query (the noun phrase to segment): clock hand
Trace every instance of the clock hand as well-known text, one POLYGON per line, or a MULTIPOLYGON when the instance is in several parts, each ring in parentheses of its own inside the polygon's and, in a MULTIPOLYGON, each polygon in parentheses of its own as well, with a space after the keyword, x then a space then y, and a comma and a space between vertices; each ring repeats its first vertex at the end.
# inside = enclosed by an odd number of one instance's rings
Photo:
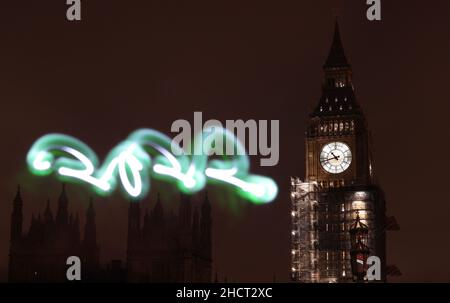
POLYGON ((322 164, 324 162, 327 162, 334 159, 335 160, 339 160, 340 156, 338 156, 336 157, 329 158, 327 159, 321 160, 322 164))
POLYGON ((331 150, 331 154, 332 154, 334 159, 339 160, 339 156, 336 156, 331 150))

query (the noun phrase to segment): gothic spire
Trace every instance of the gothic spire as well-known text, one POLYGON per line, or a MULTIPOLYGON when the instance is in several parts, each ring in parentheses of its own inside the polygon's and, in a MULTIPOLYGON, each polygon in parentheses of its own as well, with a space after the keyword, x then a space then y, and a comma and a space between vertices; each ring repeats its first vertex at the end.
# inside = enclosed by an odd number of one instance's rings
POLYGON ((47 205, 45 210, 44 213, 44 218, 45 222, 48 222, 46 223, 53 221, 53 217, 50 206, 50 199, 47 200, 47 205))
POLYGON ((56 219, 57 224, 62 225, 66 225, 68 222, 69 215, 68 214, 68 199, 67 197, 65 184, 63 184, 62 187, 62 191, 59 197, 58 202, 58 208, 57 212, 56 219))
POLYGON ((208 198, 208 194, 206 192, 204 201, 201 206, 200 232, 200 244, 202 248, 202 252, 204 256, 208 259, 212 259, 212 228, 211 209, 211 205, 208 198))
POLYGON ((139 202, 131 200, 130 203, 128 213, 128 242, 132 241, 138 238, 140 234, 141 225, 140 216, 140 207, 139 202))
POLYGON ((21 193, 20 184, 17 189, 16 195, 13 202, 13 210, 11 215, 10 232, 10 239, 11 243, 14 243, 21 238, 22 232, 23 215, 22 210, 23 202, 21 197, 21 193))
POLYGON ((198 207, 195 207, 194 210, 192 226, 192 233, 194 247, 198 245, 199 237, 199 214, 198 207))
POLYGON ((151 227, 150 223, 151 223, 150 217, 148 209, 146 209, 143 221, 143 232, 144 238, 148 237, 151 233, 151 227))
POLYGON ((190 196, 189 196, 185 194, 181 194, 180 196, 179 217, 179 222, 180 226, 186 228, 190 228, 191 226, 192 220, 191 216, 192 216, 191 212, 192 210, 190 196))
POLYGON ((84 236, 83 240, 85 248, 89 248, 93 249, 97 247, 96 236, 96 227, 95 216, 95 212, 93 204, 93 200, 91 197, 89 201, 89 206, 87 210, 86 211, 86 220, 84 228, 84 236))
POLYGON ((67 201, 66 186, 66 185, 64 182, 62 185, 62 189, 59 199, 61 201, 67 201))
POLYGON ((73 224, 74 240, 77 242, 75 243, 79 243, 80 239, 80 226, 79 215, 77 212, 74 218, 73 224))
MULTIPOLYGON (((99 251, 97 243, 96 225, 95 218, 95 213, 93 199, 89 197, 89 205, 86 211, 86 220, 84 228, 84 233, 82 241, 82 252, 84 259, 85 265, 85 269, 86 277, 88 281, 93 279, 98 265, 99 251)), ((78 242, 80 238, 79 231, 79 223, 77 223, 76 232, 76 239, 78 242)), ((78 215, 77 213, 76 222, 79 222, 78 215)))
MULTIPOLYGON (((329 117, 362 115, 362 111, 357 101, 355 96, 352 78, 352 71, 347 59, 342 45, 339 25, 336 19, 333 41, 331 45, 330 51, 324 66, 324 79, 322 89, 322 95, 316 107, 311 116, 329 117)), ((331 125, 327 125, 326 131, 331 131, 331 125)), ((315 131, 315 126, 307 132, 315 131)), ((349 124, 346 131, 352 128, 349 124)), ((346 129, 343 124, 341 129, 346 129)), ((321 130, 325 131, 324 126, 321 130)))
MULTIPOLYGON (((146 209, 144 217, 144 226, 148 224, 149 220, 150 216, 149 218, 149 214, 148 209, 146 209)), ((145 227, 144 228, 145 230, 145 227)))
POLYGON ((328 57, 324 66, 325 69, 334 68, 346 68, 350 67, 345 54, 341 39, 340 31, 338 22, 336 19, 335 24, 335 28, 333 40, 328 57))
POLYGON ((95 218, 95 212, 93 204, 93 200, 91 197, 89 200, 89 206, 86 213, 87 219, 91 219, 95 218))
POLYGON ((20 204, 21 206, 22 202, 21 193, 21 188, 19 184, 17 190, 16 195, 13 202, 14 202, 14 205, 18 205, 20 204))
POLYGON ((162 219, 163 215, 163 210, 161 202, 160 195, 161 194, 157 193, 157 201, 153 210, 154 216, 160 219, 162 219))
POLYGON ((208 194, 208 193, 206 190, 204 201, 201 207, 202 209, 202 216, 205 215, 209 216, 211 211, 211 205, 209 201, 208 194))

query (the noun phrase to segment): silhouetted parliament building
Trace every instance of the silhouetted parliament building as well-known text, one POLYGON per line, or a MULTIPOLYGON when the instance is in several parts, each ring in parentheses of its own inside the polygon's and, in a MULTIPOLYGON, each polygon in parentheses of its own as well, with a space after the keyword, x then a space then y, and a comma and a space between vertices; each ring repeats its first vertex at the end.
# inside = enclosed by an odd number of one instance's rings
POLYGON ((87 211, 83 239, 80 238, 80 225, 78 215, 69 214, 69 201, 64 187, 59 197, 56 215, 53 216, 49 201, 43 215, 33 216, 28 233, 23 232, 23 203, 19 189, 14 200, 11 221, 9 264, 9 282, 65 282, 67 268, 66 261, 69 256, 80 256, 82 281, 87 282, 211 282, 212 259, 211 206, 206 196, 199 210, 192 207, 190 196, 181 196, 178 216, 164 212, 159 196, 155 206, 150 213, 141 214, 140 203, 130 202, 128 217, 127 261, 124 267, 119 259, 101 267, 99 260, 99 248, 97 243, 95 213, 92 200, 87 211))

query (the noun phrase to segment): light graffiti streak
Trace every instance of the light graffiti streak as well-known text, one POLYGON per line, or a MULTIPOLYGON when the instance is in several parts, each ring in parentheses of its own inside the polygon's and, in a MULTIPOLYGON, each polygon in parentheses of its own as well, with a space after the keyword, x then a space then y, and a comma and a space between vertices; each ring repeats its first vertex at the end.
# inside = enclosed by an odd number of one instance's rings
POLYGON ((101 166, 96 154, 88 145, 73 137, 61 134, 48 134, 38 139, 29 150, 27 157, 27 163, 30 171, 35 175, 44 176, 55 174, 62 181, 78 181, 88 183, 99 195, 110 195, 117 189, 119 180, 124 192, 132 198, 141 199, 147 195, 150 189, 150 177, 157 179, 173 182, 183 193, 192 194, 197 192, 204 188, 207 183, 227 184, 234 187, 238 195, 254 204, 263 204, 273 201, 277 195, 278 189, 276 183, 270 178, 263 176, 249 174, 250 163, 242 144, 228 129, 216 129, 212 132, 210 128, 196 135, 194 143, 203 145, 203 138, 208 137, 208 140, 220 139, 220 142, 232 143, 240 153, 231 157, 224 156, 220 159, 209 159, 210 149, 203 147, 203 154, 188 156, 181 147, 173 143, 169 137, 157 131, 150 129, 139 129, 130 134, 126 140, 120 143, 110 151, 101 166), (177 157, 172 152, 175 148, 177 157))

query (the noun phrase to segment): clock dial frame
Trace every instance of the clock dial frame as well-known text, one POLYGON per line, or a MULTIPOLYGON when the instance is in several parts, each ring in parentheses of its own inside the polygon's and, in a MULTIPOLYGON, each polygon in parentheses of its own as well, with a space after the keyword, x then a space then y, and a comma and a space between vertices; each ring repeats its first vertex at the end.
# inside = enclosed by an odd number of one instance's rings
POLYGON ((340 142, 331 142, 324 145, 320 154, 320 163, 323 169, 327 172, 333 174, 338 174, 342 173, 347 170, 350 166, 352 161, 352 155, 350 147, 346 143, 340 142))

